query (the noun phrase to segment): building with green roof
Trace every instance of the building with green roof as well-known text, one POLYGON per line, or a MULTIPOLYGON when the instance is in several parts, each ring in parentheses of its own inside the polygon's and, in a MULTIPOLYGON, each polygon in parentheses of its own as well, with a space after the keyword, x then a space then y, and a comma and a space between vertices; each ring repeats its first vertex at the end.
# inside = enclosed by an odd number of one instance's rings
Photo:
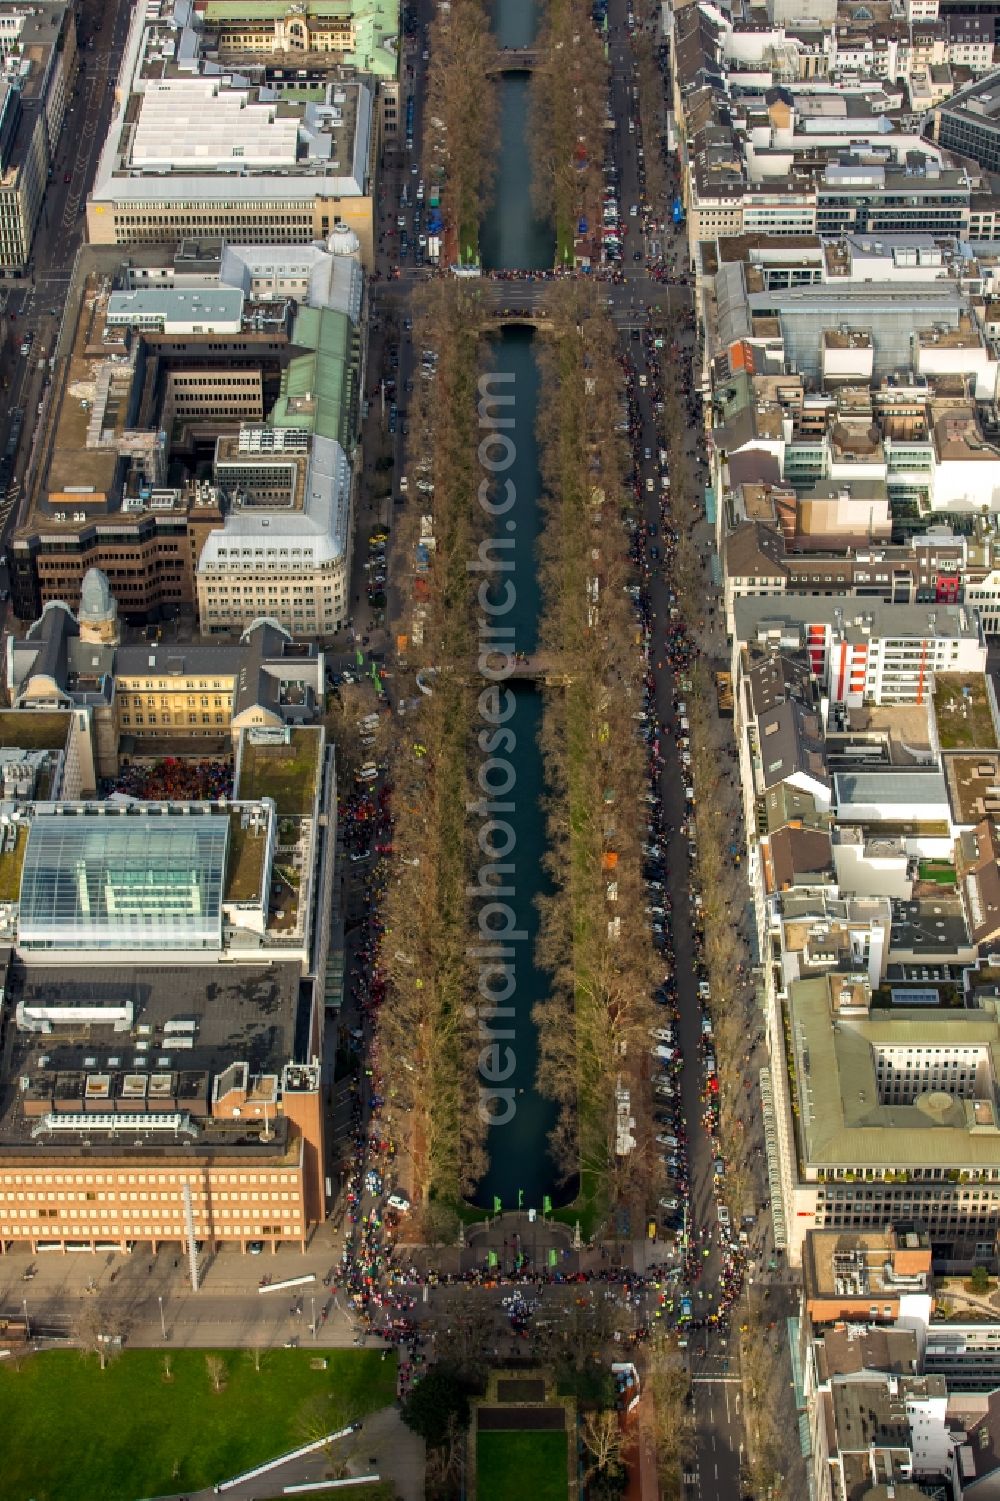
POLYGON ((338 63, 378 78, 395 79, 398 70, 399 0, 303 0, 208 0, 201 11, 206 31, 212 34, 212 45, 224 60, 268 57, 293 59, 299 64, 333 55, 338 63))
POLYGON ((362 354, 360 328, 343 311, 329 307, 299 307, 294 324, 291 343, 309 351, 292 359, 282 373, 280 394, 269 417, 270 425, 279 428, 305 429, 318 436, 335 440, 348 454, 353 450, 358 424, 359 388, 362 354))

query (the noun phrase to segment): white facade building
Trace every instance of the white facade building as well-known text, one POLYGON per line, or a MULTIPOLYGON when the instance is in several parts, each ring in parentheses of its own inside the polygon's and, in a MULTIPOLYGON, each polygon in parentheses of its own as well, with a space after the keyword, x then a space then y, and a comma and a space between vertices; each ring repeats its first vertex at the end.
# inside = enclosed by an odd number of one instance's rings
POLYGON ((353 526, 352 471, 348 457, 337 441, 289 429, 243 428, 234 454, 221 462, 217 449, 216 481, 231 484, 234 501, 222 528, 209 535, 198 563, 198 600, 202 631, 209 634, 241 629, 256 617, 270 617, 300 635, 324 635, 342 628, 350 612, 350 561, 353 526), (256 503, 252 493, 242 488, 248 474, 267 472, 260 488, 272 498, 276 493, 275 468, 292 475, 286 504, 256 503))
POLYGON ((986 668, 986 645, 977 613, 963 605, 888 604, 878 600, 786 595, 779 598, 742 598, 734 600, 733 671, 737 682, 742 646, 753 643, 807 650, 811 667, 831 703, 859 707, 863 704, 922 703, 929 701, 935 672, 982 674, 986 668))

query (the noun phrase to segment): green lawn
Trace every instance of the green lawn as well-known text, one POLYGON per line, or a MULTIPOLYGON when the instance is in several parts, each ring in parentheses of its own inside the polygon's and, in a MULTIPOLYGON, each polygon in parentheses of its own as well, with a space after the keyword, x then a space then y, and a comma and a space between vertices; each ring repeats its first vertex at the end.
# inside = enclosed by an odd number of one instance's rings
POLYGON ((126 1351, 102 1373, 95 1359, 72 1349, 29 1357, 18 1370, 0 1364, 0 1404, 4 1434, 3 1478, 0 1489, 5 1501, 130 1501, 171 1492, 192 1491, 221 1480, 393 1402, 395 1394, 395 1359, 382 1360, 379 1351, 325 1351, 326 1371, 310 1370, 312 1352, 282 1349, 266 1352, 259 1373, 244 1351, 223 1351, 228 1375, 224 1392, 212 1392, 203 1351, 171 1351, 172 1381, 163 1380, 163 1351, 126 1351))
POLYGON ((244 744, 240 766, 240 777, 237 795, 242 799, 270 797, 274 800, 279 816, 298 817, 312 812, 318 772, 317 760, 319 745, 318 731, 310 726, 293 729, 290 746, 244 744))
POLYGON ((567 1460, 567 1440, 565 1432, 537 1431, 482 1431, 477 1434, 477 1501, 521 1501, 528 1495, 535 1501, 567 1501, 568 1491, 567 1460))
POLYGON ((932 881, 942 885, 955 885, 957 881, 957 875, 954 865, 944 861, 922 860, 919 864, 919 880, 932 881))
POLYGON ((933 705, 940 744, 943 750, 995 750, 998 745, 984 679, 961 674, 938 674, 934 684, 933 705))

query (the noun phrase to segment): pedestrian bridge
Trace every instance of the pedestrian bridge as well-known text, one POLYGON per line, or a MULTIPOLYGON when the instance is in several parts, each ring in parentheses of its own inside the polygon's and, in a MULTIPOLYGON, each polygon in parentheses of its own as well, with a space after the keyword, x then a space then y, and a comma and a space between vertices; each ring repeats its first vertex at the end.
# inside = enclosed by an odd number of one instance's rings
POLYGON ((505 680, 534 682, 547 686, 567 686, 573 679, 573 675, 566 670, 565 662, 559 654, 542 651, 531 654, 521 654, 514 662, 509 673, 505 675, 505 680))
POLYGON ((491 62, 487 69, 489 73, 530 72, 540 65, 542 58, 541 50, 533 48, 503 48, 498 50, 495 60, 491 62))

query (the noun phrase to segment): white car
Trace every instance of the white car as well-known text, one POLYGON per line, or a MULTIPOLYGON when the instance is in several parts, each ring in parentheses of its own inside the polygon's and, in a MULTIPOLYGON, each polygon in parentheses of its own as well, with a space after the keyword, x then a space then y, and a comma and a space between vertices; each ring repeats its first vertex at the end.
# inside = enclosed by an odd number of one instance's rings
POLYGON ((676 1056, 674 1048, 661 1044, 656 1044, 651 1050, 652 1054, 656 1059, 667 1062, 672 1061, 676 1056))
POLYGON ((674 1040, 673 1028, 650 1028, 650 1035, 655 1041, 663 1043, 672 1043, 674 1040))
POLYGON ((388 1208, 399 1213, 408 1213, 411 1207, 409 1199, 404 1195, 398 1192, 394 1192, 388 1195, 386 1202, 388 1208))
POLYGON ((680 1146, 677 1138, 672 1135, 666 1134, 657 1134, 656 1139, 657 1145, 664 1146, 672 1149, 676 1149, 680 1146))

